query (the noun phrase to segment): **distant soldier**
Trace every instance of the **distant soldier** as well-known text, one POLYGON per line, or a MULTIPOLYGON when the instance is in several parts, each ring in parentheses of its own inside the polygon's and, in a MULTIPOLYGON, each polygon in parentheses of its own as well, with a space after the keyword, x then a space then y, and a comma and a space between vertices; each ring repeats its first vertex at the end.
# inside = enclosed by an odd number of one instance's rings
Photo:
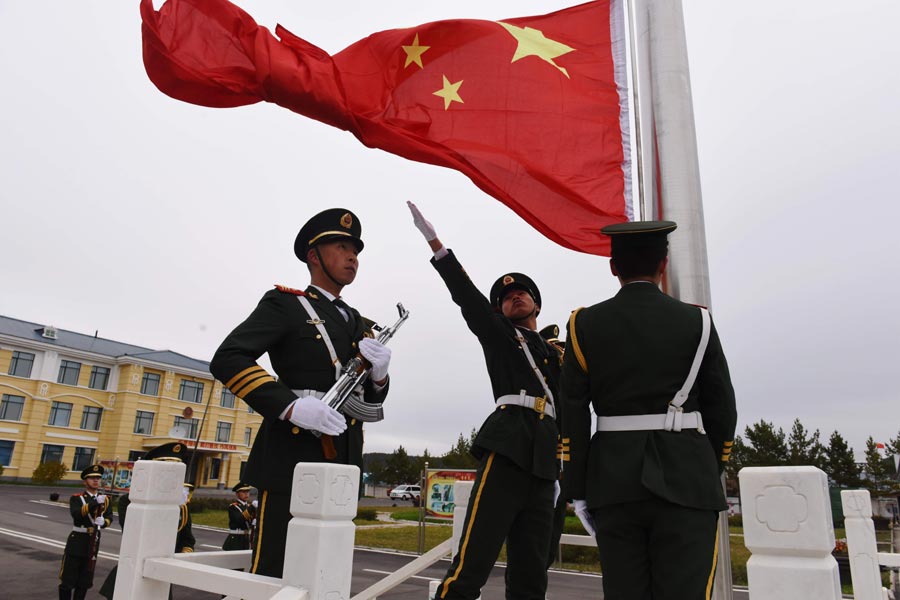
POLYGON ((248 501, 252 486, 239 481, 232 489, 236 495, 236 499, 228 506, 229 528, 229 533, 222 548, 227 551, 251 549, 250 536, 252 529, 252 524, 255 520, 256 506, 248 501))
POLYGON ((94 464, 82 470, 81 475, 85 487, 83 492, 71 496, 69 506, 74 525, 67 539, 60 573, 59 596, 61 600, 80 600, 85 598, 87 591, 93 584, 94 569, 99 548, 100 530, 109 526, 112 518, 112 510, 109 499, 98 491, 104 467, 94 464))
POLYGON ((622 286, 614 298, 573 312, 569 320, 561 388, 566 417, 563 434, 571 439, 571 459, 565 475, 567 490, 580 517, 596 530, 605 599, 708 599, 716 563, 717 513, 727 508, 720 476, 730 455, 736 422, 735 395, 721 343, 707 311, 671 298, 658 288, 667 264, 667 234, 677 226, 669 221, 629 222, 605 227, 601 232, 612 237, 611 270, 622 286), (597 416, 596 433, 592 433, 591 406, 597 416))

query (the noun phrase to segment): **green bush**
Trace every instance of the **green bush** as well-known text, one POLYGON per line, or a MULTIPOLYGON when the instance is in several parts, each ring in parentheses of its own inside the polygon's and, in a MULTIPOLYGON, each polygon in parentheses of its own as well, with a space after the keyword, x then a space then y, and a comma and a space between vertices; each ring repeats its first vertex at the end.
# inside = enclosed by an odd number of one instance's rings
POLYGON ((31 478, 34 483, 50 485, 54 484, 64 477, 68 470, 67 465, 57 462, 40 463, 34 471, 31 478))
POLYGON ((729 515, 728 520, 729 525, 732 526, 743 527, 742 516, 743 515, 737 514, 733 515, 729 515))
POLYGON ((194 495, 190 502, 190 508, 192 513, 200 513, 206 510, 227 510, 229 505, 234 501, 234 498, 224 497, 217 497, 199 496, 194 495))
POLYGON ((364 520, 369 521, 377 521, 377 511, 373 508, 358 508, 356 519, 364 520))

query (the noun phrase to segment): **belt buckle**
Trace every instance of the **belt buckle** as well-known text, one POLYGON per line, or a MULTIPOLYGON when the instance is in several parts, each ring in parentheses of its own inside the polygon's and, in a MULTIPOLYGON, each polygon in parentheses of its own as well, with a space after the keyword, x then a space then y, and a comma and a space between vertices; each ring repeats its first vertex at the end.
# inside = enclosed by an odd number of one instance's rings
POLYGON ((539 413, 543 415, 545 411, 546 403, 546 398, 540 397, 535 398, 534 410, 539 413))

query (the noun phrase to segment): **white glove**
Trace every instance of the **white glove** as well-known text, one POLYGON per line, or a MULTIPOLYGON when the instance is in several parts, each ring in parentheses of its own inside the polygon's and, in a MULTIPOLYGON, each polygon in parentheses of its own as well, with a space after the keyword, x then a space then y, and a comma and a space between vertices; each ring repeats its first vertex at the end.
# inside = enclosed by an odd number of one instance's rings
POLYGON ((364 358, 372 364, 370 375, 373 381, 382 381, 387 377, 389 364, 391 357, 391 350, 386 346, 380 342, 372 338, 363 338, 358 345, 360 352, 364 358))
POLYGON ((258 506, 258 500, 253 500, 251 503, 251 505, 255 508, 259 507, 258 506))
POLYGON ((341 434, 346 428, 346 421, 340 413, 314 396, 304 396, 296 399, 292 404, 290 422, 302 428, 315 431, 334 436, 341 434))
POLYGON ((98 516, 94 521, 94 522, 97 527, 101 527, 105 525, 105 520, 103 516, 98 516))
POLYGON ((426 220, 414 203, 407 201, 407 204, 413 217, 413 223, 422 234, 426 241, 431 241, 437 238, 437 236, 434 228, 430 222, 426 220))
POLYGON ((182 493, 182 501, 181 503, 182 505, 187 503, 189 499, 190 494, 190 490, 186 489, 188 488, 183 488, 182 493))
POLYGON ((561 491, 560 483, 557 479, 555 482, 554 480, 554 489, 553 506, 556 507, 561 491))
POLYGON ((95 498, 96 502, 99 504, 104 504, 106 499, 106 496, 102 494, 98 494, 95 498))
POLYGON ((255 527, 257 524, 257 519, 253 519, 251 522, 251 527, 255 527))
POLYGON ((573 503, 576 516, 578 517, 588 534, 592 537, 596 537, 596 533, 592 517, 588 511, 587 505, 585 500, 574 500, 573 503))

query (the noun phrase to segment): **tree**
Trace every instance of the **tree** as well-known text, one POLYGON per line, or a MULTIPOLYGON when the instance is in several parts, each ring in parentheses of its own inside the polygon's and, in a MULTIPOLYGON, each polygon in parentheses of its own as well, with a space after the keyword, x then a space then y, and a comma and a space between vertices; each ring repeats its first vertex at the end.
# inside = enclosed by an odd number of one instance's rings
POLYGON ((64 476, 68 470, 67 466, 59 462, 46 462, 38 465, 33 472, 31 480, 35 483, 50 485, 54 484, 64 476))
POLYGON ((409 456, 401 444, 387 459, 386 458, 382 477, 385 482, 394 485, 404 483, 417 482, 419 477, 418 470, 415 463, 409 456))
POLYGON ((744 434, 746 438, 746 443, 742 442, 740 462, 742 467, 753 466, 778 466, 788 464, 788 448, 786 444, 784 431, 780 428, 776 431, 773 424, 760 419, 758 423, 745 428, 744 434))
POLYGON ((477 431, 473 429, 468 440, 461 432, 456 443, 442 458, 442 463, 445 468, 468 469, 477 468, 478 462, 471 453, 472 446, 477 435, 477 431))
POLYGON ((885 461, 873 438, 870 435, 866 441, 865 460, 865 470, 866 478, 862 483, 868 489, 873 492, 879 491, 885 488, 891 474, 890 463, 885 461))
POLYGON ((860 469, 855 460, 853 450, 838 432, 834 430, 829 439, 829 444, 825 454, 825 471, 834 483, 840 488, 855 488, 861 486, 860 469))
POLYGON ((809 465, 824 469, 825 460, 824 459, 825 447, 819 442, 820 434, 818 429, 810 435, 801 423, 799 419, 795 418, 792 429, 787 441, 788 451, 788 464, 795 466, 809 465))
POLYGON ((887 444, 886 443, 886 448, 889 453, 892 454, 900 455, 900 431, 895 438, 891 438, 887 444))

